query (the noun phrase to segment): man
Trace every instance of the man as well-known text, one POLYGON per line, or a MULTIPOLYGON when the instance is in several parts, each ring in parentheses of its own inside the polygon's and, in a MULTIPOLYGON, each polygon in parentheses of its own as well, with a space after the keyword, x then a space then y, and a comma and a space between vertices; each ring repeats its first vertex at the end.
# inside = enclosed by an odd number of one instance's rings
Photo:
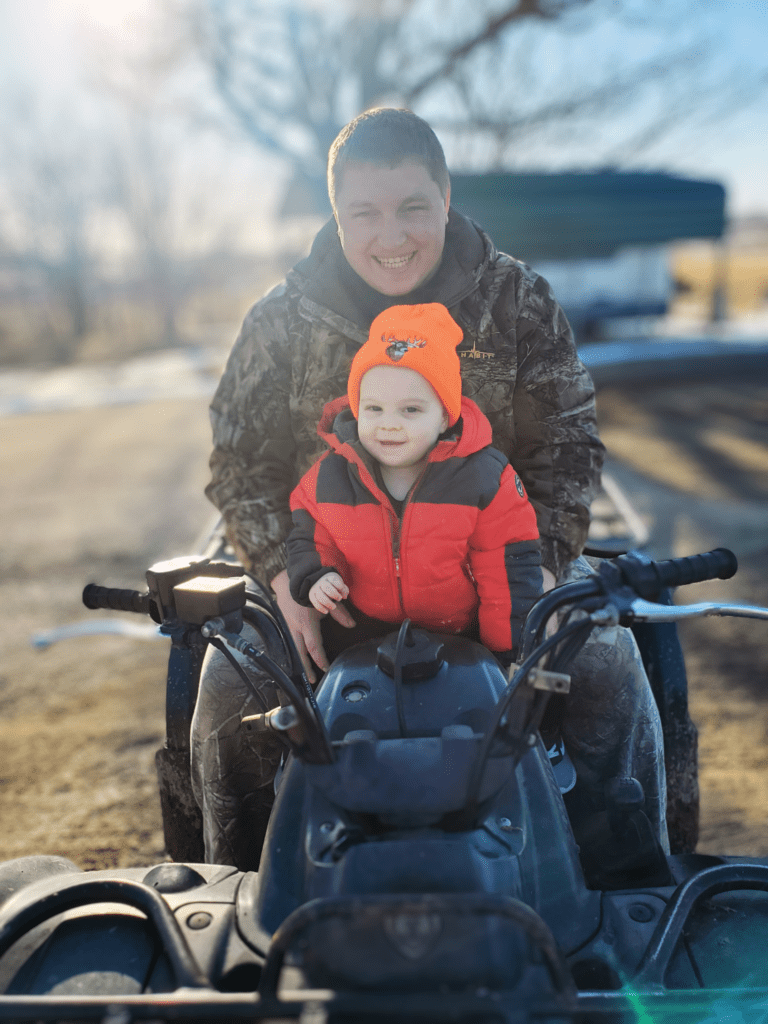
MULTIPOLYGON (((323 647, 321 614, 294 603, 289 592, 284 543, 291 526, 289 493, 324 448, 315 430, 325 403, 346 390, 349 367, 374 318, 391 305, 441 302, 465 333, 460 347, 463 393, 475 401, 491 422, 494 446, 505 454, 521 478, 538 517, 545 589, 587 570, 576 562, 587 535, 590 504, 599 480, 604 449, 597 435, 592 382, 578 358, 569 324, 545 281, 518 260, 497 252, 489 236, 450 206, 450 181, 441 145, 427 124, 407 110, 378 109, 359 116, 343 129, 329 152, 328 183, 334 218, 318 233, 309 256, 248 313, 211 407, 214 441, 208 496, 223 513, 229 537, 245 567, 274 590, 312 680, 329 665, 323 647)), ((645 787, 647 813, 666 844, 664 779, 658 714, 630 632, 615 629, 590 642, 563 721, 563 733, 587 799, 600 809, 603 784, 615 775, 635 774, 645 787)), ((237 731, 241 715, 262 709, 220 654, 212 651, 204 667, 192 734, 193 784, 203 813, 207 861, 256 868, 280 749, 261 737, 256 746, 237 731)), ((254 677, 268 707, 277 702, 271 681, 254 677)), ((330 614, 344 627, 354 623, 341 604, 330 614)))

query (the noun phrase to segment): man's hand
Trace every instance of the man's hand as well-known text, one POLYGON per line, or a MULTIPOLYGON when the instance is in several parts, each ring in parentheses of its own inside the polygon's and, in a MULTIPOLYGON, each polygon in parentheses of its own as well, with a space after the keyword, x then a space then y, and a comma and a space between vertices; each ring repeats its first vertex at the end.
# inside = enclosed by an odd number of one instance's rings
MULTIPOLYGON (((321 614, 314 607, 305 607, 295 602, 291 596, 287 571, 283 570, 271 582, 278 604, 285 618, 299 653, 308 678, 312 684, 318 679, 312 661, 325 672, 329 667, 329 663, 323 647, 320 629, 321 614)), ((329 612, 335 620, 345 627, 352 628, 355 623, 348 611, 341 605, 337 605, 329 612)))
POLYGON ((313 607, 323 615, 332 612, 337 607, 338 603, 348 597, 349 591, 341 576, 335 572, 329 572, 316 581, 309 591, 309 599, 313 607))

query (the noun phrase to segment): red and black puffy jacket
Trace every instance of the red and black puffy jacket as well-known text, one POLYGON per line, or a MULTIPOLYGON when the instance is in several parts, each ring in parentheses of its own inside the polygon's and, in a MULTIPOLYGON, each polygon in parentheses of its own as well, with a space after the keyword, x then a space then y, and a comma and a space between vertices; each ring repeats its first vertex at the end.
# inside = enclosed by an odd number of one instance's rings
POLYGON ((307 606, 310 587, 325 573, 335 569, 349 586, 351 602, 368 616, 393 624, 408 617, 417 625, 439 632, 456 633, 465 629, 478 613, 482 642, 493 651, 509 651, 517 648, 521 626, 534 599, 541 593, 540 551, 536 518, 520 480, 504 455, 490 446, 492 433, 489 421, 474 402, 463 396, 461 417, 448 439, 440 439, 429 455, 424 472, 406 497, 400 517, 374 477, 374 462, 358 441, 356 423, 345 396, 326 404, 317 432, 331 448, 314 464, 291 494, 290 504, 294 526, 287 540, 288 570, 293 598, 307 606))

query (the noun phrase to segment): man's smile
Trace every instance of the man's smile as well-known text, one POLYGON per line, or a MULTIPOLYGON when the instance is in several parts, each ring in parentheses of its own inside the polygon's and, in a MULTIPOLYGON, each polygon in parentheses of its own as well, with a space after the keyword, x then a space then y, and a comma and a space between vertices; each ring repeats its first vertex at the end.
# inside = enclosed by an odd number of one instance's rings
POLYGON ((381 266, 386 269, 400 269, 409 264, 416 255, 416 249, 410 255, 395 257, 385 257, 373 256, 373 259, 381 266))

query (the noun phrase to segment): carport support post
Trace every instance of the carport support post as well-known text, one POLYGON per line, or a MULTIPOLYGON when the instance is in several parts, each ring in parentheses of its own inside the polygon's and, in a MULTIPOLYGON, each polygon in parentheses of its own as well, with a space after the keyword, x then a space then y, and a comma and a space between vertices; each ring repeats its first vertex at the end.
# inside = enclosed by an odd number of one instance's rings
POLYGON ((723 239, 713 241, 713 265, 711 303, 709 320, 711 324, 720 324, 727 318, 728 306, 728 271, 729 257, 727 245, 723 239))

